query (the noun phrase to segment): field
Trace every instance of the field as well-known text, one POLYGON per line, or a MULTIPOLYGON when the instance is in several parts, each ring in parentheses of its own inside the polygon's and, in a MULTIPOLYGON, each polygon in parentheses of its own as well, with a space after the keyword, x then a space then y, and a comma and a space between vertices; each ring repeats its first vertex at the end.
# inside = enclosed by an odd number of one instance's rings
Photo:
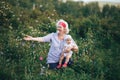
MULTIPOLYGON (((12 0, 14 1, 9 0, 7 1, 1 1, 0 6, 0 80, 120 80, 120 44, 120 7, 116 6, 104 5, 103 8, 99 7, 98 3, 90 3, 85 5, 73 2, 70 2, 64 3, 52 0, 12 0), (56 32, 56 28, 55 23, 57 19, 63 19, 67 21, 69 23, 70 33, 69 33, 73 38, 77 44, 79 48, 79 50, 77 53, 73 53, 72 59, 74 63, 69 67, 60 69, 58 71, 57 69, 53 70, 48 69, 48 65, 46 64, 46 60, 50 45, 49 43, 43 43, 31 41, 27 41, 23 40, 24 36, 29 35, 36 37, 44 36, 50 33, 55 32, 56 32), (43 60, 38 59, 43 56, 43 60)), ((102 2, 100 5, 103 4, 102 2)))

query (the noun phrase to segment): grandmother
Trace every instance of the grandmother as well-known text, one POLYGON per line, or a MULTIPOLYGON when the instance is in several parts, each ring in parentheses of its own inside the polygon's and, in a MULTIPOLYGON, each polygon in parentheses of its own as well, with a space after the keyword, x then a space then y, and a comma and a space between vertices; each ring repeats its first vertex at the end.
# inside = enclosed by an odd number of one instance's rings
MULTIPOLYGON (((46 42, 50 42, 51 46, 50 44, 50 47, 47 58, 47 64, 48 64, 50 69, 55 69, 57 66, 58 65, 60 56, 62 52, 65 40, 65 37, 67 37, 69 32, 68 23, 62 19, 61 19, 57 21, 56 24, 56 32, 55 33, 51 33, 45 36, 41 37, 36 37, 28 36, 24 37, 24 40, 31 41, 46 42)), ((72 38, 72 43, 76 45, 71 49, 73 50, 72 51, 76 51, 77 52, 78 51, 78 47, 73 39, 72 38)), ((67 52, 71 51, 70 49, 67 49, 66 52, 67 52)))

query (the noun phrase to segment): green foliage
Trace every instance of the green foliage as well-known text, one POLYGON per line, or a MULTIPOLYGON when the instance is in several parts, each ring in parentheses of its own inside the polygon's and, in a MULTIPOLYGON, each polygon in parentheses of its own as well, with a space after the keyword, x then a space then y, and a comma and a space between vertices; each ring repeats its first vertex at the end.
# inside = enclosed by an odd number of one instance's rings
POLYGON ((0 24, 1 30, 3 27, 7 27, 7 29, 10 24, 10 21, 12 16, 12 12, 13 13, 9 4, 4 2, 3 0, 0 4, 0 24))
POLYGON ((9 0, 7 1, 1 1, 0 6, 0 79, 3 80, 62 80, 114 80, 118 80, 120 79, 119 74, 120 76, 120 53, 120 41, 119 43, 120 37, 120 8, 118 7, 113 6, 105 5, 101 12, 98 3, 92 3, 85 5, 82 4, 84 3, 78 3, 70 2, 64 3, 52 0, 15 0, 13 1, 9 0), (56 32, 55 22, 60 18, 62 18, 69 22, 69 28, 71 29, 70 34, 73 37, 79 48, 79 52, 77 54, 73 54, 72 58, 74 62, 74 64, 67 68, 63 68, 59 70, 49 70, 46 64, 46 59, 49 48, 49 43, 42 43, 30 41, 31 42, 24 41, 23 38, 26 35, 30 35, 36 37, 40 36, 44 36, 49 33, 54 32, 56 32), (39 58, 41 56, 43 57, 43 61, 40 61, 39 58))

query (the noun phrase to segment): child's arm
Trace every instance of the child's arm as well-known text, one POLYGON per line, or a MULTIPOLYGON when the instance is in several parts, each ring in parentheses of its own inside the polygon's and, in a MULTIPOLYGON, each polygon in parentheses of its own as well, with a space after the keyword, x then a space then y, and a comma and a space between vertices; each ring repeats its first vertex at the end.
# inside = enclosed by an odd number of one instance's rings
POLYGON ((62 53, 65 53, 66 51, 66 46, 64 46, 62 53))
POLYGON ((71 50, 75 52, 78 52, 78 47, 76 45, 72 44, 70 45, 72 46, 67 47, 66 52, 70 52, 71 50))
POLYGON ((71 46, 67 47, 64 51, 65 53, 69 53, 73 47, 71 46))

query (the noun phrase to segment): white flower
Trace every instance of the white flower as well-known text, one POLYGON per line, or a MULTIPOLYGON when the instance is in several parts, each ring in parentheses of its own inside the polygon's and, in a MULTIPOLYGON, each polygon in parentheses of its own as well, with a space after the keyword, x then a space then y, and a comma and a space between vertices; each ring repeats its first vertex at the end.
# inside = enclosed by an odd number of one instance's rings
POLYGON ((3 55, 4 54, 1 50, 0 54, 3 55))
POLYGON ((38 6, 41 8, 44 6, 42 5, 38 6))

